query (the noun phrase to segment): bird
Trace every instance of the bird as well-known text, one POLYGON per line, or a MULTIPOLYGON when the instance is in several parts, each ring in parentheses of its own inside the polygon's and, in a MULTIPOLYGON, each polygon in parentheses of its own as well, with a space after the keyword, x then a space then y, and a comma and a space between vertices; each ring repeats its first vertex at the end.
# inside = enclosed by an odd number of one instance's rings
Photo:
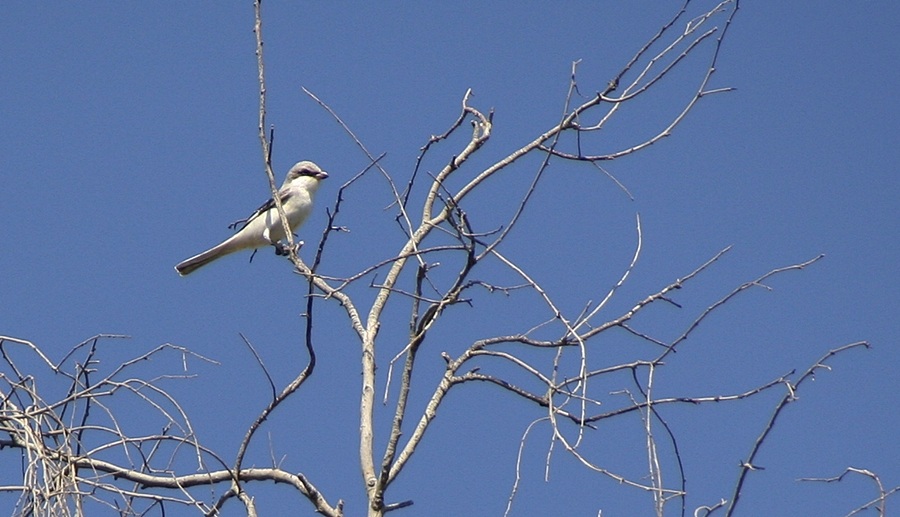
MULTIPOLYGON (((235 234, 219 244, 181 262, 174 267, 180 276, 185 276, 217 259, 240 250, 255 249, 269 245, 274 245, 286 236, 273 198, 269 199, 247 218, 232 224, 230 227, 242 226, 235 234)), ((303 224, 312 211, 314 196, 319 187, 321 180, 328 178, 328 174, 312 161, 299 161, 288 171, 285 180, 278 193, 291 230, 295 230, 303 224)))

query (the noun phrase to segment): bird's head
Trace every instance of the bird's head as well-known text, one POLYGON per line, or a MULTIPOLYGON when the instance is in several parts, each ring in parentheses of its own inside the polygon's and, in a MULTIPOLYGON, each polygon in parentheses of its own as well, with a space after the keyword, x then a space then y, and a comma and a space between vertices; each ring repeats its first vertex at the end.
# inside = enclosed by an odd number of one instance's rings
POLYGON ((316 180, 322 180, 327 178, 328 174, 317 165, 310 161, 300 161, 293 166, 288 172, 286 180, 286 183, 290 183, 294 180, 301 177, 308 177, 313 178, 316 180))

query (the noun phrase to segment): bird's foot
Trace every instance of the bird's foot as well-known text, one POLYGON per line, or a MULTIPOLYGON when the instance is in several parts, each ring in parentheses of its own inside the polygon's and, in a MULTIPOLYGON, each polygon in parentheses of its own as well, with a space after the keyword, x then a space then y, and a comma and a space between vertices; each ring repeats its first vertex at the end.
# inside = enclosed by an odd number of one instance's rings
MULTIPOLYGON (((275 250, 275 254, 279 256, 289 256, 291 251, 291 246, 285 243, 279 242, 273 244, 275 250)), ((298 241, 294 243, 293 249, 296 253, 304 243, 303 241, 298 241)))

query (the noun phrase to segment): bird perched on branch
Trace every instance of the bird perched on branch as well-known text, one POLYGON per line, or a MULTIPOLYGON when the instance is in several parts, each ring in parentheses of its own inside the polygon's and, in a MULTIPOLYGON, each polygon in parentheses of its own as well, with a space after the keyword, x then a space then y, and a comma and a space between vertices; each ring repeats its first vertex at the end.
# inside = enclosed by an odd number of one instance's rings
MULTIPOLYGON (((245 249, 254 249, 269 245, 274 245, 286 236, 274 200, 270 199, 246 219, 233 224, 229 227, 241 225, 237 233, 216 246, 210 249, 183 261, 175 266, 176 271, 183 276, 223 256, 245 249)), ((313 199, 321 181, 329 175, 312 161, 302 161, 295 164, 288 172, 285 180, 278 193, 291 230, 294 231, 302 225, 312 211, 313 199)))

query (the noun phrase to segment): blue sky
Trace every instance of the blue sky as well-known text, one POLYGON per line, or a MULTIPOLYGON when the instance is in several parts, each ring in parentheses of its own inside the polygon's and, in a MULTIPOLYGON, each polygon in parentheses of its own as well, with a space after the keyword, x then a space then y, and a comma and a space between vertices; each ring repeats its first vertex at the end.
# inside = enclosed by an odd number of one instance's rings
MULTIPOLYGON (((900 486, 898 350, 897 296, 900 258, 900 133, 898 5, 888 2, 744 2, 731 27, 711 85, 737 91, 706 97, 672 135, 643 152, 603 165, 633 193, 632 201, 607 178, 585 165, 554 161, 506 249, 544 281, 568 312, 601 298, 626 267, 635 247, 634 214, 642 216, 643 252, 629 281, 607 308, 611 318, 730 245, 734 247, 715 267, 674 296, 683 309, 658 306, 635 325, 670 339, 695 315, 731 289, 774 268, 826 255, 810 268, 777 277, 725 306, 673 356, 656 381, 660 397, 738 393, 795 369, 803 371, 829 349, 863 339, 874 346, 835 357, 781 417, 744 489, 739 515, 842 515, 876 496, 871 481, 857 479, 834 485, 797 483, 797 477, 832 477, 850 465, 879 473, 886 486, 900 486)), ((270 252, 229 257, 183 279, 171 267, 228 236, 227 224, 247 214, 268 196, 257 136, 257 88, 251 6, 246 2, 216 9, 201 4, 6 4, 0 17, 0 167, 4 229, 0 234, 1 334, 34 341, 53 359, 98 333, 128 334, 130 339, 105 342, 107 365, 169 342, 220 361, 218 367, 192 360, 192 379, 165 382, 190 414, 202 441, 228 459, 267 397, 267 382, 237 333, 252 339, 279 386, 289 381, 306 358, 299 346, 306 285, 270 252)), ((320 191, 318 208, 299 237, 315 243, 339 186, 366 165, 366 158, 325 112, 300 90, 305 85, 338 112, 401 184, 406 181, 422 144, 454 122, 465 90, 473 88, 472 106, 494 112, 494 134, 471 165, 471 174, 527 142, 559 120, 573 60, 579 60, 578 83, 584 95, 599 90, 672 13, 655 3, 579 2, 550 8, 540 3, 439 5, 321 3, 264 5, 269 122, 277 127, 273 157, 278 181, 295 160, 312 159, 332 174, 320 191)), ((448 399, 426 441, 390 493, 390 500, 415 500, 407 515, 502 515, 513 480, 519 437, 541 411, 488 386, 466 386, 448 399)), ((332 502, 344 498, 349 516, 360 514, 363 497, 356 455, 359 349, 338 306, 320 302, 317 311, 317 370, 309 383, 265 427, 249 463, 270 465, 270 447, 287 468, 308 474, 332 502)), ((739 467, 783 392, 778 389, 744 403, 665 408, 688 468, 688 509, 730 497, 739 467)), ((549 482, 542 481, 550 431, 544 425, 527 442, 514 514, 630 515, 653 508, 648 494, 616 485, 555 449, 549 482)), ((402 243, 384 182, 372 174, 347 193, 342 212, 351 232, 336 236, 322 271, 340 277, 394 253, 402 243)), ((472 309, 454 308, 424 350, 417 385, 427 389, 443 369, 440 351, 461 352, 473 339, 524 328, 549 317, 532 297, 480 295, 472 309)), ((653 134, 698 83, 702 60, 690 60, 644 103, 630 106, 590 144, 604 153, 653 134)), ((641 478, 647 469, 637 416, 609 423, 591 434, 583 452, 604 466, 641 478)), ((485 230, 503 220, 534 171, 533 161, 505 174, 468 208, 485 230)), ((620 333, 595 343, 597 365, 652 354, 653 349, 620 333)), ((380 387, 408 323, 400 300, 379 339, 380 387)), ((312 507, 284 487, 253 486, 265 512, 312 514, 312 507)), ((424 167, 435 171, 456 152, 459 138, 432 151, 424 167)), ((613 407, 628 379, 610 379, 596 394, 613 407)), ((147 375, 179 370, 179 359, 147 363, 147 375)), ((18 466, 18 459, 6 449, 0 463, 18 466)), ((142 416, 121 408, 137 428, 142 416)), ((360 285, 355 293, 363 300, 373 292, 360 285)))

